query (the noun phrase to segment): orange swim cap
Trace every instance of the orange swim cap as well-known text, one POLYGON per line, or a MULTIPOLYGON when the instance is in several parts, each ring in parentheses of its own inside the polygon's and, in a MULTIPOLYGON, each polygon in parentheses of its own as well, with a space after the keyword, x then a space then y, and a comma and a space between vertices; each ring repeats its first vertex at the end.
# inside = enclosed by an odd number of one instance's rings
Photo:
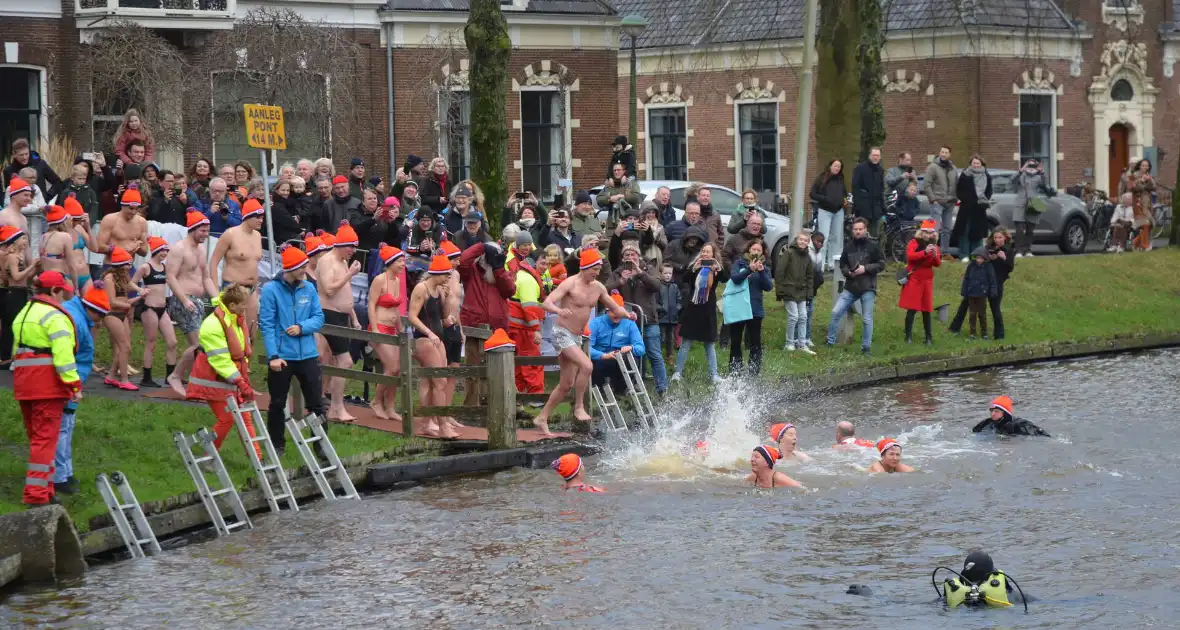
POLYGON ((1013 416, 1013 403, 1010 397, 1005 394, 994 399, 991 404, 991 409, 1000 409, 1010 416, 1013 416))
POLYGON ((888 449, 896 447, 901 450, 901 445, 894 438, 886 437, 877 442, 876 447, 880 454, 883 456, 888 449))
POLYGON ((769 428, 770 438, 776 443, 780 441, 787 430, 796 426, 791 423, 778 423, 769 428))
POLYGON ((763 445, 759 445, 752 450, 762 455, 768 466, 773 469, 775 461, 776 461, 782 458, 781 452, 775 447, 763 445))
POLYGON ((554 469, 564 480, 568 481, 572 479, 580 473, 582 469, 582 460, 580 456, 574 453, 567 453, 552 462, 550 467, 554 469))

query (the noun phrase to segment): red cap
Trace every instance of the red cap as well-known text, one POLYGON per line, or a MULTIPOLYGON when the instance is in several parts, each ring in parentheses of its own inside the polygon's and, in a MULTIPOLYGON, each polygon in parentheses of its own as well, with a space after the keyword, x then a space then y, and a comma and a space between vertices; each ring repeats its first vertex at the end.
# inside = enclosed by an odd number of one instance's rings
POLYGON ((46 219, 48 226, 63 224, 69 216, 64 207, 55 205, 49 206, 46 212, 46 219))
POLYGON ((877 442, 876 447, 880 454, 884 455, 887 450, 895 447, 901 450, 901 445, 894 438, 886 437, 877 442))
POLYGON ((284 246, 281 253, 282 257, 283 271, 286 272, 294 271, 308 264, 309 260, 308 255, 304 252, 296 247, 288 246, 284 246))
POLYGON ((428 273, 432 275, 440 275, 452 273, 452 266, 448 258, 443 255, 434 255, 428 270, 428 273))
POLYGON ((451 258, 461 256, 462 252, 454 242, 447 240, 441 242, 439 247, 446 257, 451 258))
POLYGON ((580 269, 583 270, 602 264, 602 257, 598 250, 594 249, 582 249, 580 256, 580 269))
POLYGON ((333 185, 342 184, 349 184, 348 179, 342 175, 338 175, 333 178, 332 183, 333 185))
POLYGON ((104 315, 109 313, 111 307, 109 297, 105 291, 98 286, 102 283, 95 283, 95 285, 82 296, 82 301, 84 305, 104 315))
POLYGON ((136 189, 129 189, 124 191, 121 200, 121 205, 136 207, 142 205, 142 198, 140 192, 136 189))
POLYGON ((126 251, 121 248, 116 246, 110 252, 110 265, 114 267, 129 265, 132 263, 132 256, 126 251))
POLYGON ((405 255, 403 251, 398 248, 382 243, 379 249, 379 254, 382 261, 386 267, 405 255))
POLYGON ((242 217, 243 220, 257 216, 261 217, 265 215, 265 210, 262 204, 256 199, 252 198, 246 200, 241 209, 242 217))
POLYGON ((73 195, 65 199, 63 206, 69 216, 76 219, 85 216, 85 212, 81 204, 73 195))
POLYGON ((8 189, 9 196, 13 196, 22 192, 30 192, 33 190, 31 185, 19 177, 11 177, 8 189))
POLYGON ((210 223, 209 219, 201 212, 190 208, 186 214, 186 225, 188 230, 191 231, 203 225, 209 225, 210 223))
POLYGON ((150 254, 153 256, 160 251, 169 249, 169 245, 165 239, 158 237, 149 237, 148 241, 150 254))
POLYGON ((359 245, 359 239, 357 234, 346 219, 341 223, 339 228, 336 233, 334 247, 355 247, 359 245))
POLYGON ((503 328, 497 328, 489 339, 485 343, 483 348, 487 351, 503 348, 515 348, 515 344, 508 335, 503 328))
POLYGON ((0 226, 0 245, 7 245, 17 240, 21 236, 26 233, 15 227, 5 225, 7 226, 0 226))
POLYGON ((74 289, 73 285, 66 280, 62 273, 55 271, 45 271, 38 275, 38 283, 42 288, 51 289, 62 289, 72 293, 74 289))

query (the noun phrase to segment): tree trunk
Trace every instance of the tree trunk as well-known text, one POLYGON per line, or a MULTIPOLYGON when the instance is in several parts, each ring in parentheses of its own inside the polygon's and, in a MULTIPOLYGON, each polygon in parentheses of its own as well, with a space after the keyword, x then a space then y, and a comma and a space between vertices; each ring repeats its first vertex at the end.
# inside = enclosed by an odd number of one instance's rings
POLYGON ((478 86, 472 92, 470 125, 471 163, 471 177, 483 190, 485 197, 485 218, 494 232, 499 232, 499 208, 506 202, 508 193, 508 134, 506 108, 511 50, 511 41, 507 28, 507 23, 498 0, 471 0, 469 18, 464 30, 466 47, 471 60, 469 73, 472 86, 478 86))
POLYGON ((819 3, 819 28, 816 41, 817 63, 815 102, 816 110, 815 134, 819 162, 822 166, 832 159, 842 159, 846 172, 851 173, 850 161, 857 155, 861 140, 861 120, 860 73, 857 60, 860 38, 858 0, 825 0, 819 3))
POLYGON ((1175 246, 1180 245, 1180 221, 1177 220, 1180 215, 1180 184, 1180 150, 1177 153, 1176 188, 1179 190, 1173 190, 1171 201, 1171 227, 1169 239, 1169 245, 1175 246))
POLYGON ((857 59, 860 72, 859 76, 860 114, 860 144, 859 161, 867 161, 870 148, 881 147, 886 138, 886 133, 882 98, 883 86, 881 82, 882 70, 881 55, 885 42, 885 28, 880 0, 858 0, 860 16, 860 44, 857 50, 857 59))

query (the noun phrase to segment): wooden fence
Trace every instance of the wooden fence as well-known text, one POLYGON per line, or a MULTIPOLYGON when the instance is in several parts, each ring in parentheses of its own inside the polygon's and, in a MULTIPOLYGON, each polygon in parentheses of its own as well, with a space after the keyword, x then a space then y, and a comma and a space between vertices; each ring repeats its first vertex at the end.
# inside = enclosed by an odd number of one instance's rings
MULTIPOLYGON (((326 366, 321 367, 324 375, 388 386, 398 387, 400 394, 401 408, 397 409, 403 420, 403 433, 406 437, 413 435, 413 417, 436 417, 441 416, 472 420, 483 419, 487 422, 489 450, 517 447, 516 418, 518 402, 546 402, 550 393, 526 394, 516 392, 515 366, 546 366, 558 364, 558 356, 518 357, 513 347, 482 352, 483 360, 481 364, 452 367, 425 368, 415 365, 412 356, 412 328, 403 317, 404 334, 390 335, 350 328, 326 325, 320 330, 321 334, 397 347, 400 359, 400 372, 398 376, 388 376, 382 373, 326 366), (465 405, 414 406, 415 383, 418 378, 441 378, 474 379, 487 383, 488 404, 465 405)), ((484 341, 491 337, 492 330, 463 326, 462 331, 466 338, 484 341)), ((302 411, 301 389, 293 386, 291 393, 294 409, 302 411)))

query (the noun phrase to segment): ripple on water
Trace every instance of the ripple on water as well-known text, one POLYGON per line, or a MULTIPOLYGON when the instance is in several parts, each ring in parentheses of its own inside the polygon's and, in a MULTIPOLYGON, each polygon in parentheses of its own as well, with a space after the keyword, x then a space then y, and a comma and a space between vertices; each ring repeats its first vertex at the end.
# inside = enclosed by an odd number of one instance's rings
POLYGON ((1174 590, 1180 552, 1174 533, 1180 517, 1180 491, 1171 480, 1180 461, 1175 393, 1180 374, 1180 351, 1127 355, 927 379, 808 398, 728 382, 713 401, 667 407, 658 431, 613 437, 602 456, 589 462, 590 480, 610 488, 604 495, 561 494, 551 470, 517 470, 430 484, 353 503, 311 506, 297 514, 259 519, 260 528, 142 561, 103 566, 57 590, 25 590, 10 595, 0 610, 0 626, 221 628, 470 627, 664 628, 801 627, 813 628, 954 627, 1134 628, 1171 625, 1180 609, 1174 590), (964 552, 982 546, 1038 600, 1029 610, 945 611, 933 603, 929 573, 937 565, 960 567, 964 552), (751 447, 765 440, 767 425, 786 418, 797 424, 801 448, 815 460, 781 464, 813 492, 756 491, 742 484, 751 447), (828 449, 836 420, 854 419, 860 437, 896 436, 918 474, 869 476, 863 472, 875 454, 828 449), (1011 394, 1020 414, 1053 432, 1054 439, 1006 439, 969 434, 995 394, 1011 394), (1110 383, 1135 383, 1134 405, 1110 409, 1110 383), (872 585, 873 599, 845 595, 849 583, 872 585), (711 446, 704 462, 687 456, 702 438, 711 446))

